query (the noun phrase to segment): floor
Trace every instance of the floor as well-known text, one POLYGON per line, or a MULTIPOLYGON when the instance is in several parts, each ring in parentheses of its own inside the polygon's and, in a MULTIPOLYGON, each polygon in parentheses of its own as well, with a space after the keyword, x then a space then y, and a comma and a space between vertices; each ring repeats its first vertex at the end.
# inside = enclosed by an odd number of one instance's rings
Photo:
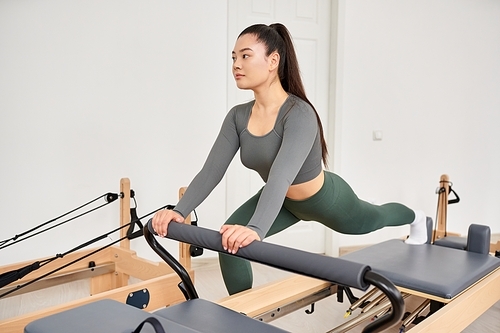
MULTIPOLYGON (((324 299, 316 303, 314 313, 310 314, 306 314, 305 309, 296 311, 288 315, 271 322, 271 324, 294 333, 308 333, 327 332, 345 321, 344 315, 349 305, 347 302, 343 303, 338 303, 335 296, 324 299)), ((200 297, 208 300, 215 301, 227 296, 227 294, 223 285, 222 278, 218 265, 217 259, 213 258, 194 258, 192 264, 195 271, 195 284, 200 297)), ((500 300, 479 318, 463 331, 465 333, 496 333, 500 332, 500 300)), ((252 264, 254 272, 254 285, 256 286, 277 280, 285 277, 291 274, 279 270, 258 264, 252 264)), ((409 306, 416 307, 421 299, 411 296, 407 301, 409 306)), ((349 332, 361 332, 364 326, 360 325, 349 332)), ((399 327, 395 327, 387 332, 400 332, 399 327)))

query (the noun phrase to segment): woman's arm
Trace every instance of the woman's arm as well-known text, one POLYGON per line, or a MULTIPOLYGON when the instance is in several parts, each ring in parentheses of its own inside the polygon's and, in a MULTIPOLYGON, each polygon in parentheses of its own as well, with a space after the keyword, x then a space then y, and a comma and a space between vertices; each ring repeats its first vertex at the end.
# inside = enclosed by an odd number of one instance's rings
POLYGON ((159 235, 166 236, 167 229, 169 221, 183 222, 184 218, 188 215, 200 204, 204 201, 223 177, 234 156, 239 148, 239 139, 234 119, 236 111, 234 107, 226 116, 222 125, 219 133, 205 162, 201 170, 194 178, 189 185, 186 191, 172 212, 157 212, 153 218, 152 226, 159 235))
POLYGON ((283 204, 287 192, 311 151, 318 134, 318 123, 313 109, 303 101, 298 101, 291 109, 285 120, 282 144, 270 170, 267 182, 263 189, 254 214, 245 228, 238 226, 225 226, 221 229, 223 246, 228 252, 236 253, 238 248, 246 246, 254 240, 263 240, 277 216, 283 204))

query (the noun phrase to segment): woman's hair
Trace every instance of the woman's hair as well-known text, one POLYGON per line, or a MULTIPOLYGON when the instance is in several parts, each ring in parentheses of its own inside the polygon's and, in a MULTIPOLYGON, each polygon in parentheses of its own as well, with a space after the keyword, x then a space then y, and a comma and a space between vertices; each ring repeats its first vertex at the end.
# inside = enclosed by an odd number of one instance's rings
POLYGON ((319 127, 322 150, 322 159, 325 166, 327 166, 327 160, 328 152, 326 142, 324 138, 322 123, 318 114, 315 108, 306 96, 300 73, 298 62, 294 48, 291 36, 287 28, 282 23, 276 23, 269 25, 261 24, 257 24, 250 26, 241 32, 238 38, 243 35, 250 34, 256 36, 257 40, 265 44, 267 49, 266 56, 268 56, 273 52, 277 52, 280 56, 280 60, 278 70, 278 75, 282 86, 284 90, 304 100, 312 107, 315 112, 319 127))

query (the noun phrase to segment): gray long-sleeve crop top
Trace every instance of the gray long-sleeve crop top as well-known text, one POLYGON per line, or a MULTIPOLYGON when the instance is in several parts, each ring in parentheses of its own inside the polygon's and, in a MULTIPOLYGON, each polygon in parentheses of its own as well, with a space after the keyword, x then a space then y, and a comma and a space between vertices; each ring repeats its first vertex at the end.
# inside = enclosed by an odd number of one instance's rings
POLYGON ((301 99, 293 95, 289 95, 279 111, 273 130, 262 136, 255 136, 248 131, 247 127, 254 101, 235 106, 227 114, 217 138, 202 168, 189 185, 187 190, 174 209, 185 217, 203 202, 221 180, 234 156, 240 147, 240 159, 245 166, 258 172, 265 183, 255 211, 247 226, 256 231, 260 238, 264 238, 278 214, 281 208, 290 185, 303 183, 313 179, 322 172, 322 151, 318 124, 315 113, 311 106, 301 99))

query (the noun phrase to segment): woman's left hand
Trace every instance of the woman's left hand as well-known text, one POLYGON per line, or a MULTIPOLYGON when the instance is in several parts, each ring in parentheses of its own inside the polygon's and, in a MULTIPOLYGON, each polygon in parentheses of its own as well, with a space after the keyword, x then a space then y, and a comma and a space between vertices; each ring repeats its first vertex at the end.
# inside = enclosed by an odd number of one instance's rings
POLYGON ((235 254, 239 249, 248 245, 255 240, 260 241, 260 238, 256 232, 244 226, 238 225, 223 225, 220 230, 222 237, 222 245, 224 249, 230 253, 235 254))

